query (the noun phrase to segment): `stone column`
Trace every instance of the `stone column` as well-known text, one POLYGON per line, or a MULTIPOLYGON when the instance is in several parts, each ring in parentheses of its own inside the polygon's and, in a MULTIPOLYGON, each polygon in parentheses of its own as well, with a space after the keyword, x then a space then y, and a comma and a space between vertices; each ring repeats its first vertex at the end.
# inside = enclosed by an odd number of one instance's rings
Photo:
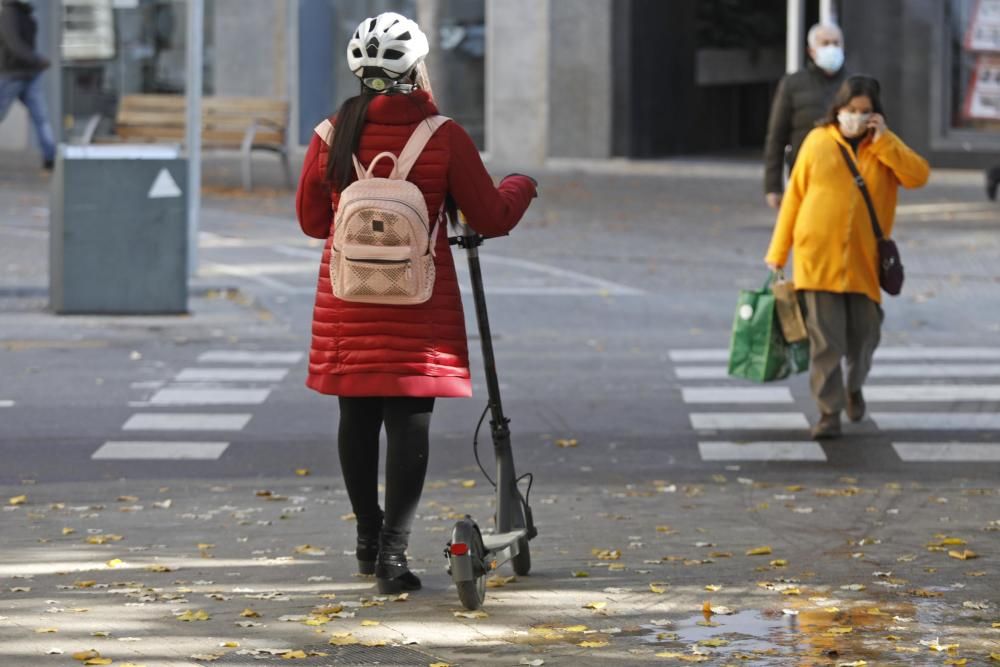
POLYGON ((491 161, 496 164, 534 166, 543 164, 548 154, 549 134, 549 20, 551 0, 486 0, 486 145, 491 161))
POLYGON ((286 98, 289 93, 287 84, 287 53, 286 40, 290 34, 285 3, 271 0, 215 0, 213 42, 213 93, 219 95, 242 95, 286 98))
POLYGON ((549 155, 553 157, 607 158, 612 155, 612 103, 613 93, 612 70, 612 50, 613 0, 552 0, 550 8, 550 48, 551 52, 548 88, 551 95, 549 102, 549 155))

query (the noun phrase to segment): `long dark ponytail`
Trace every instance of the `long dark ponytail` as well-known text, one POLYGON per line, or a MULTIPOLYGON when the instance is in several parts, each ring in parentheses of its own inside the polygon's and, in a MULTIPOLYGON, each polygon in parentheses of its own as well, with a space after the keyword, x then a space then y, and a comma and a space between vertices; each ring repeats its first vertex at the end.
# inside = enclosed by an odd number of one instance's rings
POLYGON ((326 172, 326 180, 334 190, 341 192, 354 181, 356 176, 353 159, 358 150, 368 108, 375 94, 364 88, 360 94, 345 100, 336 115, 335 129, 326 172))

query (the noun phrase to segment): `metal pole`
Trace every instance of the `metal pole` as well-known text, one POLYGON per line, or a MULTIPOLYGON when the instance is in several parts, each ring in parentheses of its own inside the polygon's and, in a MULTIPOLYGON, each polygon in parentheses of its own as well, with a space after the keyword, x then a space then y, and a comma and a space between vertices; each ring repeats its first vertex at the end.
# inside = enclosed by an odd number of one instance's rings
POLYGON ((188 0, 187 13, 187 37, 186 118, 186 142, 188 161, 188 276, 195 276, 198 271, 198 252, 199 222, 201 195, 201 131, 203 74, 204 0, 188 0))
POLYGON ((791 73, 797 71, 802 68, 804 53, 805 31, 805 0, 788 0, 787 5, 786 56, 786 72, 791 73))
POLYGON ((819 11, 820 23, 835 25, 837 24, 837 17, 834 4, 834 0, 819 0, 819 11))

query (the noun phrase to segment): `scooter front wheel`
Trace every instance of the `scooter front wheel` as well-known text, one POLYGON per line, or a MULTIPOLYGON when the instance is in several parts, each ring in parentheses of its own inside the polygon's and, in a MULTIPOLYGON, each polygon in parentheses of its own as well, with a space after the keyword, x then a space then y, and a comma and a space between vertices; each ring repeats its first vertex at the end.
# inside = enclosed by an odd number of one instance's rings
POLYGON ((519 576, 527 576, 531 569, 531 558, 528 538, 521 538, 518 542, 518 554, 514 556, 511 562, 514 573, 519 576))

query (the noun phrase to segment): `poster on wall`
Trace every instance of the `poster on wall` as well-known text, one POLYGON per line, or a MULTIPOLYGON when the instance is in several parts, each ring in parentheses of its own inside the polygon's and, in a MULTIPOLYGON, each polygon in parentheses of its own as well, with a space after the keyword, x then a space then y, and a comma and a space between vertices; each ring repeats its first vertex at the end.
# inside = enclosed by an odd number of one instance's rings
POLYGON ((1000 0, 978 0, 971 19, 965 42, 965 50, 972 51, 1000 52, 1000 0))
POLYGON ((982 54, 978 56, 972 80, 967 93, 965 108, 965 116, 970 119, 976 119, 1000 121, 1000 55, 982 54))

